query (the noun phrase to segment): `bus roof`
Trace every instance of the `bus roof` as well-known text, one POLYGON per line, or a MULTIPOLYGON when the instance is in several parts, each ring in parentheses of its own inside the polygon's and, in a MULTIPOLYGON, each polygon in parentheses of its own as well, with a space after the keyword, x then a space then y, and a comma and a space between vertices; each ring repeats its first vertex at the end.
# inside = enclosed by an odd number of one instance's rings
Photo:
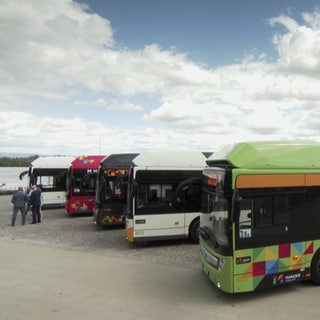
POLYGON ((100 161, 104 159, 107 156, 103 155, 89 155, 87 156, 80 156, 74 159, 71 164, 73 168, 98 168, 100 164, 100 161))
POLYGON ((197 167, 204 168, 206 165, 206 161, 207 157, 203 152, 191 150, 149 150, 139 154, 136 158, 133 159, 133 163, 137 166, 156 167, 197 167))
POLYGON ((139 154, 137 153, 124 153, 122 154, 112 154, 106 157, 101 161, 101 165, 102 167, 115 168, 130 168, 131 164, 132 166, 132 160, 139 154))
POLYGON ((46 157, 40 157, 31 162, 30 166, 34 168, 48 168, 52 169, 61 168, 69 168, 74 157, 64 156, 48 156, 46 157))
POLYGON ((208 158, 207 163, 210 166, 225 166, 227 165, 239 168, 262 169, 316 169, 320 168, 320 143, 309 141, 264 141, 260 142, 244 142, 223 147, 208 158))

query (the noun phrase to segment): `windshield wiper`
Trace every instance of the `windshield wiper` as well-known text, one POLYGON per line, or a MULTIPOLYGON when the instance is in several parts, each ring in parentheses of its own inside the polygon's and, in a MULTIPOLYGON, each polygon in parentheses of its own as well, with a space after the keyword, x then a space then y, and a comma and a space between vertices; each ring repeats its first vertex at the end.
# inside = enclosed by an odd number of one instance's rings
POLYGON ((214 234, 210 228, 205 226, 204 227, 200 227, 200 229, 199 231, 201 235, 204 239, 208 239, 212 241, 215 248, 217 248, 219 247, 219 243, 218 243, 214 234))

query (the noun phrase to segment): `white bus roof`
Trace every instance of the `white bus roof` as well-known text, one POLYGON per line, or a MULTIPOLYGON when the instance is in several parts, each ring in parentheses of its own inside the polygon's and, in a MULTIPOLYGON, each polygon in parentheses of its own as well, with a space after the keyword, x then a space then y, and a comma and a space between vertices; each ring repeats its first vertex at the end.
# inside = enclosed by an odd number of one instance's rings
POLYGON ((137 166, 154 167, 193 167, 202 168, 206 166, 206 157, 201 151, 187 150, 149 150, 139 154, 138 156, 133 159, 133 163, 137 166))
POLYGON ((75 159, 74 157, 62 156, 49 156, 47 157, 40 157, 31 162, 31 166, 34 168, 69 168, 71 164, 71 162, 75 159))

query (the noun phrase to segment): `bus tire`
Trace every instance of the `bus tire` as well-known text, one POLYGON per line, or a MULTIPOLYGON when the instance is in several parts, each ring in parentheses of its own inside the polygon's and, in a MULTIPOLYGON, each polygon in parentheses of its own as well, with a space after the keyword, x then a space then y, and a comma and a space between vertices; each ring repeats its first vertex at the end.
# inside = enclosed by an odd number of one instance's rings
POLYGON ((189 230, 189 237, 193 243, 199 243, 199 236, 200 222, 200 218, 196 218, 191 224, 189 230))
POLYGON ((317 251, 317 252, 314 256, 312 260, 311 267, 311 276, 312 282, 316 285, 320 285, 320 251, 317 251))

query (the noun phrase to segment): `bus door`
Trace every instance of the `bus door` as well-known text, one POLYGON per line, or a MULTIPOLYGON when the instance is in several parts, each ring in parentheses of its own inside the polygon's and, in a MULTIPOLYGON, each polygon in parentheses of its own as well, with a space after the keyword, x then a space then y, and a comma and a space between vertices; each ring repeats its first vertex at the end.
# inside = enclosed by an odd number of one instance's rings
POLYGON ((105 171, 104 179, 102 181, 102 200, 100 203, 100 209, 104 212, 100 212, 100 220, 103 220, 103 224, 114 224, 118 223, 123 224, 125 221, 125 209, 127 198, 127 186, 128 182, 127 170, 117 169, 111 169, 105 171), (108 171, 108 173, 105 172, 108 171))
POLYGON ((97 169, 82 169, 80 170, 76 170, 73 179, 73 202, 71 205, 71 211, 80 212, 93 212, 94 205, 95 201, 95 182, 97 173, 97 169))

